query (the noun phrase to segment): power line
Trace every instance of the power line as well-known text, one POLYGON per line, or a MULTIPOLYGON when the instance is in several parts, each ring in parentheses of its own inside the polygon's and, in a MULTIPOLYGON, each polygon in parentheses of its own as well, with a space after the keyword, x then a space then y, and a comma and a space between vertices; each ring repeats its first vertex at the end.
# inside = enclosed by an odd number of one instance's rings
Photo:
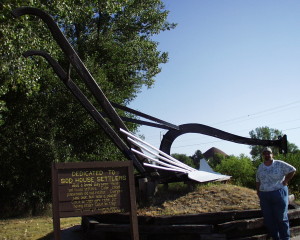
MULTIPOLYGON (((224 125, 226 123, 230 122, 231 125, 233 121, 241 120, 243 121, 250 120, 256 117, 252 117, 254 116, 264 113, 264 115, 262 116, 269 115, 268 111, 269 112, 282 108, 299 103, 300 103, 300 100, 290 103, 279 106, 268 109, 254 113, 238 117, 230 119, 215 123, 212 125, 224 125), (253 118, 249 119, 249 117, 251 117, 253 118), (246 118, 248 119, 245 119, 246 118)), ((282 110, 276 112, 278 112, 288 110, 288 109, 284 109, 282 110)), ((295 106, 293 108, 297 107, 299 106, 295 106)), ((271 113, 272 114, 275 112, 271 113)), ((288 108, 290 109, 292 108, 288 108)))
POLYGON ((283 130, 281 131, 287 131, 291 130, 298 129, 300 128, 300 126, 298 127, 296 127, 283 130))
MULTIPOLYGON (((220 122, 214 124, 219 124, 231 122, 230 124, 234 124, 233 123, 233 121, 241 120, 238 122, 242 122, 247 120, 251 120, 258 117, 262 117, 266 115, 275 114, 273 113, 289 110, 299 106, 294 106, 287 109, 283 109, 283 108, 300 103, 300 100, 293 102, 275 107, 244 116, 238 117, 220 122), (260 116, 255 116, 262 114, 264 115, 260 116), (250 116, 252 116, 253 117, 249 119, 250 116), (244 118, 248 118, 248 119, 244 119, 244 118)), ((198 146, 202 145, 215 143, 224 141, 226 140, 218 140, 214 141, 204 142, 201 143, 184 145, 179 146, 175 146, 172 148, 181 148, 185 147, 198 146)), ((160 137, 156 135, 152 135, 150 136, 145 136, 148 141, 152 138, 156 138, 155 142, 157 142, 157 138, 161 138, 160 137)), ((292 127, 294 128, 290 128, 282 130, 283 131, 288 131, 292 130, 299 129, 300 127, 292 127)), ((300 119, 295 119, 289 121, 281 122, 281 124, 286 122, 290 122, 299 120, 300 119)), ((193 141, 193 139, 189 140, 183 140, 186 141, 193 141)), ((240 130, 242 131, 238 131, 238 132, 245 131, 247 130, 240 130)), ((159 146, 160 142, 160 140, 158 144, 159 146)), ((234 123, 238 123, 236 122, 234 122, 234 123)), ((160 133, 161 135, 161 130, 160 133)))
POLYGON ((215 143, 224 141, 226 140, 218 140, 209 142, 195 144, 187 145, 177 146, 171 147, 174 148, 180 148, 185 147, 198 146, 202 145, 215 143))

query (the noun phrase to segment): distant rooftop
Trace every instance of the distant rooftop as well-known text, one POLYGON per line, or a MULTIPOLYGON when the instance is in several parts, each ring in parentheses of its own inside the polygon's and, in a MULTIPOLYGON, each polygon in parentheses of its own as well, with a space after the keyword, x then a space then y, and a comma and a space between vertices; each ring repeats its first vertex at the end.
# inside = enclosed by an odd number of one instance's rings
POLYGON ((219 149, 214 147, 211 148, 204 153, 203 152, 203 157, 204 155, 205 159, 208 159, 212 157, 216 154, 220 154, 226 156, 228 156, 226 153, 219 149))

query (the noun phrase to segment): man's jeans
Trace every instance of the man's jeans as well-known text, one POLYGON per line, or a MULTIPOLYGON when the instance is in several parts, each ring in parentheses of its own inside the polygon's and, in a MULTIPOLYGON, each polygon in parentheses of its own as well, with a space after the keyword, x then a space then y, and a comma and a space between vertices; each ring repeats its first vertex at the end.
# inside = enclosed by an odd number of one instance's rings
POLYGON ((264 219, 264 222, 269 231, 269 232, 273 239, 278 240, 290 240, 290 234, 288 217, 287 212, 288 214, 288 188, 289 187, 285 186, 280 189, 275 191, 265 192, 259 192, 260 204, 264 219))

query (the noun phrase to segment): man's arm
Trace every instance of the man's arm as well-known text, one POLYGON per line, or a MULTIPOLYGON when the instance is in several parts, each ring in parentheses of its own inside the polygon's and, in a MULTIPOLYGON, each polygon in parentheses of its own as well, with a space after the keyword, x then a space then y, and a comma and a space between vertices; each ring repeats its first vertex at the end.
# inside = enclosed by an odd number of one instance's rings
POLYGON ((256 188, 258 197, 259 195, 260 182, 256 182, 256 188))
POLYGON ((289 181, 292 179, 295 174, 295 171, 291 171, 293 172, 288 173, 285 177, 284 181, 281 183, 285 186, 287 186, 289 181))

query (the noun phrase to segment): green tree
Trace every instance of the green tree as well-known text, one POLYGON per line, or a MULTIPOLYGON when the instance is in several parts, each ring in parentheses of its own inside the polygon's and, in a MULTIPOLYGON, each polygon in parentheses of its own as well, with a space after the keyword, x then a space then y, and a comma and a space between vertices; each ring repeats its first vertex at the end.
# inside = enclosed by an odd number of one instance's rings
POLYGON ((300 175, 299 171, 300 167, 300 153, 298 152, 294 153, 289 153, 285 155, 277 155, 278 159, 282 160, 290 164, 296 168, 297 170, 294 176, 290 182, 289 183, 289 190, 290 194, 294 194, 296 195, 296 199, 299 199, 300 195, 300 175))
POLYGON ((211 157, 208 159, 208 164, 213 168, 214 168, 219 164, 225 159, 226 159, 226 156, 222 154, 218 153, 215 154, 211 157))
POLYGON ((203 157, 203 155, 201 151, 200 150, 196 150, 194 154, 191 156, 190 157, 193 161, 194 164, 197 169, 199 169, 200 165, 200 161, 203 157))
POLYGON ((187 165, 188 165, 193 168, 196 168, 195 163, 194 165, 193 159, 185 154, 181 154, 175 153, 171 155, 173 156, 171 157, 173 157, 178 160, 182 162, 187 165))
MULTIPOLYGON (((264 140, 277 140, 280 136, 284 136, 281 130, 271 128, 264 126, 266 127, 259 127, 254 130, 251 130, 249 133, 250 137, 252 138, 264 140)), ((256 160, 260 160, 261 158, 261 153, 264 147, 265 146, 250 146, 251 150, 250 153, 253 159, 256 160)), ((298 147, 294 144, 288 142, 288 152, 293 153, 299 151, 298 147)), ((277 148, 271 147, 274 154, 274 155, 278 155, 279 152, 277 148)))
MULTIPOLYGON (((162 31, 171 29, 176 25, 166 22, 168 13, 160 0, 136 1, 137 0, 73 1, 2 0, 0 4, 0 57, 0 157, 1 161, 0 180, 0 211, 7 209, 18 211, 26 208, 33 207, 33 213, 40 206, 50 200, 50 166, 53 161, 83 161, 118 160, 122 159, 122 155, 78 103, 55 75, 47 63, 42 58, 26 59, 20 56, 23 52, 31 49, 48 51, 67 71, 68 62, 62 52, 54 41, 44 23, 32 16, 24 16, 19 19, 12 19, 11 10, 21 6, 32 6, 43 10, 52 15, 100 86, 110 101, 126 105, 136 97, 142 86, 152 87, 155 75, 160 72, 160 64, 167 62, 167 53, 158 51, 157 47, 158 43, 150 38, 162 31)), ((73 70, 70 77, 86 92, 82 82, 73 70)), ((134 130, 136 126, 132 124, 128 124, 129 129, 134 130)))
POLYGON ((255 186, 255 174, 256 170, 252 163, 251 159, 245 155, 241 154, 241 155, 237 157, 232 155, 224 158, 225 159, 222 159, 221 163, 216 166, 216 171, 226 175, 232 176, 232 179, 233 183, 239 185, 247 187, 254 188, 255 186))

